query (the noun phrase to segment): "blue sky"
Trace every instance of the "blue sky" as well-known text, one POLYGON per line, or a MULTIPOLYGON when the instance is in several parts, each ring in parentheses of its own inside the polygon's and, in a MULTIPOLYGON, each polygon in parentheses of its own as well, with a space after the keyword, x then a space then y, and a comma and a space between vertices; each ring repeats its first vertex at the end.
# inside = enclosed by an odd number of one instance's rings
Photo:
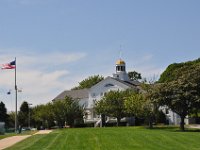
MULTIPOLYGON (((115 62, 119 57, 121 44, 122 58, 127 62, 127 71, 134 70, 142 73, 143 77, 149 78, 160 75, 165 68, 170 64, 176 62, 181 62, 196 59, 200 57, 200 0, 150 0, 50 0, 0 0, 0 64, 12 61, 17 56, 17 67, 18 75, 17 79, 18 87, 24 91, 19 94, 19 105, 25 100, 35 105, 48 102, 58 94, 64 90, 69 89, 77 85, 77 83, 90 75, 99 74, 104 76, 113 75, 115 62)), ((0 71, 0 101, 4 102, 9 110, 14 110, 14 70, 0 71), (5 94, 9 90, 13 91, 11 95, 5 94)))

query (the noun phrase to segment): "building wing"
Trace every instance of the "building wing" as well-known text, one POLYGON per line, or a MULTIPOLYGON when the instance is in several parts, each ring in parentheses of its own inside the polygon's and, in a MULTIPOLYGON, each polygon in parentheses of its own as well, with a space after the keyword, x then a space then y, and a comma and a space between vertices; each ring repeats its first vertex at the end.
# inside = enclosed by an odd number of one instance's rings
POLYGON ((88 94, 89 90, 87 89, 82 89, 78 90, 70 90, 64 91, 61 93, 56 97, 52 100, 52 101, 64 99, 66 96, 70 97, 74 99, 83 99, 88 98, 88 94))

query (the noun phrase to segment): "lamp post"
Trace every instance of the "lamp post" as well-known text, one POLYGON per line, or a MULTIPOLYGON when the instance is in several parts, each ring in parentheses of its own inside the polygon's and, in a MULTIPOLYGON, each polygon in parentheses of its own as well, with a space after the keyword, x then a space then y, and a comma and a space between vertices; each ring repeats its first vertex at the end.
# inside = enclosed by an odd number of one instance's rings
POLYGON ((30 106, 33 104, 30 103, 28 104, 29 108, 29 115, 28 126, 30 130, 30 106))

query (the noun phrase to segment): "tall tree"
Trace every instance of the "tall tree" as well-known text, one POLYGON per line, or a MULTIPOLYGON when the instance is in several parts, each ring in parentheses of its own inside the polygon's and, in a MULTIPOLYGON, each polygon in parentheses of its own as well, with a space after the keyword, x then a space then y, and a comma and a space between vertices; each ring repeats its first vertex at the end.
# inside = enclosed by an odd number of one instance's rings
POLYGON ((142 87, 144 91, 144 97, 145 101, 143 105, 144 112, 146 117, 147 117, 149 123, 149 127, 152 128, 153 128, 153 121, 155 121, 156 116, 157 116, 160 105, 156 102, 154 92, 156 91, 155 80, 153 80, 153 79, 148 82, 150 83, 144 83, 143 82, 142 87))
POLYGON ((137 81, 141 79, 142 79, 141 73, 139 73, 135 71, 130 71, 132 72, 128 72, 128 74, 129 78, 133 81, 136 80, 137 81))
POLYGON ((73 127, 76 123, 77 122, 82 121, 83 119, 83 108, 80 106, 79 105, 78 100, 75 100, 69 97, 66 97, 64 100, 64 104, 65 108, 64 106, 66 112, 65 116, 65 120, 67 124, 73 127))
POLYGON ((166 70, 161 76, 160 82, 159 87, 157 92, 155 92, 155 96, 160 104, 166 106, 168 106, 171 110, 175 112, 181 117, 180 128, 183 132, 184 130, 184 120, 186 116, 193 112, 195 108, 199 110, 200 102, 200 74, 199 76, 200 68, 200 59, 190 62, 182 63, 180 64, 170 65, 166 70), (166 77, 168 73, 169 77, 166 77), (175 67, 178 66, 180 67, 175 67))
POLYGON ((82 89, 87 88, 91 88, 91 87, 104 79, 105 78, 99 75, 95 75, 93 76, 89 76, 89 77, 85 79, 78 83, 80 84, 78 86, 73 88, 72 90, 82 89))
POLYGON ((25 101, 21 104, 20 108, 20 112, 19 110, 18 117, 19 125, 21 125, 21 127, 24 126, 28 127, 28 121, 29 117, 28 119, 29 115, 28 117, 29 111, 29 107, 28 102, 25 101))
POLYGON ((8 116, 7 114, 7 110, 4 103, 1 101, 0 104, 0 122, 5 122, 6 124, 8 116))
POLYGON ((66 113, 64 104, 63 100, 56 100, 58 101, 53 102, 53 116, 55 120, 56 121, 58 126, 60 127, 64 126, 65 122, 65 117, 66 113))

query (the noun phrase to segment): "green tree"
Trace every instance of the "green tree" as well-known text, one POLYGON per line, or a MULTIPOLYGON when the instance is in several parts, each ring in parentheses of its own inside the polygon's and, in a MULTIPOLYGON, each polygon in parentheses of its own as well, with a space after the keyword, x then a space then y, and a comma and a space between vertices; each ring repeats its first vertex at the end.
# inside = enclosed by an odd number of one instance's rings
POLYGON ((66 114, 65 118, 67 123, 68 123, 68 125, 72 126, 72 127, 78 123, 80 123, 80 121, 83 121, 83 108, 80 106, 79 105, 78 100, 75 100, 69 97, 66 97, 64 100, 65 109, 67 113, 66 114))
POLYGON ((52 106, 53 108, 53 117, 57 124, 61 129, 62 125, 63 127, 65 123, 65 119, 66 113, 65 106, 63 100, 56 100, 58 101, 54 101, 52 106))
POLYGON ((8 115, 7 114, 7 110, 4 103, 1 101, 0 104, 0 122, 3 122, 7 123, 8 115))
POLYGON ((144 85, 146 86, 142 88, 146 90, 142 93, 133 93, 129 96, 125 97, 125 106, 126 112, 130 114, 140 118, 141 117, 145 117, 149 124, 149 128, 153 128, 153 121, 155 117, 155 108, 156 108, 151 98, 153 98, 150 95, 150 85, 144 85))
POLYGON ((165 83, 176 80, 182 75, 182 72, 179 71, 179 69, 184 68, 190 67, 189 68, 193 66, 198 66, 200 63, 200 57, 199 59, 192 61, 185 62, 181 63, 174 63, 169 65, 163 73, 162 73, 158 82, 161 83, 165 83))
POLYGON ((45 128, 49 128, 53 126, 54 126, 53 110, 53 108, 52 103, 47 103, 46 105, 42 104, 43 105, 38 105, 32 108, 32 113, 31 117, 32 115, 34 125, 38 128, 42 127, 41 126, 45 128))
POLYGON ((125 117, 126 115, 124 104, 124 100, 125 96, 128 96, 130 92, 129 90, 125 91, 121 91, 117 90, 119 91, 111 91, 105 94, 105 95, 101 100, 96 102, 95 105, 95 109, 98 114, 103 114, 110 117, 116 117, 117 119, 117 126, 119 126, 121 118, 125 117))
POLYGON ((104 79, 103 77, 98 75, 93 75, 95 76, 90 76, 82 81, 78 83, 80 84, 78 86, 73 88, 72 90, 82 89, 86 88, 90 88, 94 85, 98 83, 104 79))
POLYGON ((142 88, 144 91, 144 95, 145 101, 143 105, 144 113, 145 111, 145 116, 146 116, 149 123, 149 127, 152 128, 153 128, 153 121, 156 121, 156 117, 158 116, 159 111, 158 111, 160 106, 155 99, 155 94, 154 94, 157 89, 156 87, 155 80, 151 80, 151 81, 148 82, 150 83, 144 83, 142 84, 142 88))
POLYGON ((8 113, 8 127, 13 128, 15 127, 15 113, 16 112, 12 111, 8 113))
POLYGON ((58 100, 50 103, 48 103, 45 105, 38 105, 32 108, 32 115, 33 121, 36 127, 39 128, 42 126, 45 128, 50 128, 55 125, 55 124, 61 128, 62 127, 66 124, 71 126, 72 127, 83 120, 83 110, 79 105, 78 100, 75 100, 70 97, 65 97, 65 99, 58 100))
POLYGON ((18 121, 20 126, 21 124, 21 127, 25 126, 28 127, 28 119, 29 115, 28 117, 29 111, 29 109, 28 102, 25 101, 21 104, 20 109, 20 110, 18 114, 18 121))
POLYGON ((83 111, 82 107, 79 106, 78 101, 79 100, 75 100, 70 97, 64 97, 66 98, 62 100, 58 100, 53 103, 53 114, 54 118, 57 122, 60 127, 64 126, 66 122, 66 124, 72 127, 77 123, 75 122, 82 120, 83 118, 83 111))
POLYGON ((139 73, 135 71, 130 71, 132 72, 128 72, 128 74, 129 78, 133 81, 136 80, 137 81, 141 79, 142 79, 141 73, 139 73))
POLYGON ((159 86, 158 91, 154 93, 157 100, 161 105, 169 107, 172 111, 176 112, 181 118, 180 128, 183 132, 184 130, 184 121, 185 117, 191 113, 196 109, 199 110, 200 102, 200 74, 199 76, 200 68, 200 61, 199 59, 192 62, 188 62, 174 65, 180 67, 174 67, 174 68, 169 66, 166 70, 161 76, 160 82, 159 86), (167 74, 169 75, 168 79, 166 75, 167 74))
POLYGON ((144 102, 145 102, 144 100, 144 96, 142 94, 136 93, 132 93, 130 96, 126 97, 124 103, 126 112, 131 115, 136 117, 140 117, 143 116, 143 107, 142 107, 144 102))
MULTIPOLYGON (((190 89, 194 89, 194 86, 191 84, 186 83, 182 83, 175 81, 174 82, 166 83, 165 83, 161 85, 160 86, 158 101, 161 105, 169 107, 171 110, 179 115, 181 119, 180 126, 180 128, 183 132, 184 130, 184 121, 185 117, 191 113, 192 113, 193 109, 199 100, 198 96, 197 98, 196 95, 196 91, 190 89)), ((199 104, 198 105, 199 107, 199 104)))
POLYGON ((96 113, 100 115, 101 115, 102 126, 104 127, 106 124, 106 117, 105 119, 106 115, 110 114, 107 112, 107 105, 104 99, 99 100, 101 101, 95 101, 95 107, 94 108, 96 113))

